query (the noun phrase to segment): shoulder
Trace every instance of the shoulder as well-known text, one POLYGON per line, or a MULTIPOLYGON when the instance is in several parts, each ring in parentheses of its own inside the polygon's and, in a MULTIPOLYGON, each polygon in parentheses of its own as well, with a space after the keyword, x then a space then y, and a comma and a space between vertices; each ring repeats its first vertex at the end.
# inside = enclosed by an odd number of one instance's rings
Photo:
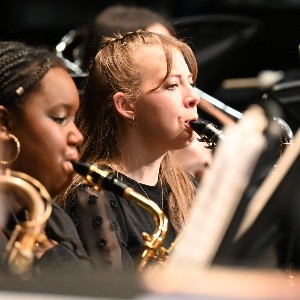
POLYGON ((108 192, 103 190, 98 190, 94 188, 94 187, 90 185, 83 184, 79 186, 69 195, 69 196, 66 201, 66 210, 67 210, 73 206, 77 206, 78 205, 81 207, 90 207, 99 205, 101 203, 109 202, 109 200, 113 197, 114 197, 113 193, 108 192))
POLYGON ((52 201, 52 211, 50 216, 48 220, 47 221, 47 225, 46 229, 47 231, 47 235, 51 238, 59 241, 61 236, 67 237, 76 243, 79 241, 76 229, 74 226, 73 222, 69 215, 56 203, 52 201))
POLYGON ((78 230, 79 223, 86 222, 94 224, 98 222, 99 219, 111 219, 115 218, 115 215, 119 209, 118 200, 114 194, 110 192, 103 190, 96 190, 91 185, 83 185, 79 186, 71 193, 67 199, 65 206, 65 210, 71 218, 75 224, 78 230))

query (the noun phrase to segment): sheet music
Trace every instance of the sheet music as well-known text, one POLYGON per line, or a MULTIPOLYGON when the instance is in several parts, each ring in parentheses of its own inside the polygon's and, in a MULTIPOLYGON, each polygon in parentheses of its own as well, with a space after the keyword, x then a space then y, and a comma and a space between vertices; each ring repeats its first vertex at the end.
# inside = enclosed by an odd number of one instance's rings
POLYGON ((266 140, 262 133, 266 127, 268 122, 262 110, 259 106, 254 105, 245 112, 244 117, 235 125, 230 126, 224 130, 225 135, 227 138, 218 145, 211 168, 205 175, 197 192, 196 201, 194 205, 189 219, 180 237, 179 243, 169 257, 168 266, 169 271, 186 267, 198 267, 202 268, 210 266, 213 259, 239 202, 243 192, 247 186, 256 163, 265 146, 266 140))
POLYGON ((235 238, 236 241, 240 237, 249 229, 272 195, 294 162, 300 154, 300 128, 295 136, 294 140, 292 145, 287 148, 282 155, 277 164, 275 171, 270 174, 265 180, 259 188, 250 202, 247 209, 244 217, 235 238))

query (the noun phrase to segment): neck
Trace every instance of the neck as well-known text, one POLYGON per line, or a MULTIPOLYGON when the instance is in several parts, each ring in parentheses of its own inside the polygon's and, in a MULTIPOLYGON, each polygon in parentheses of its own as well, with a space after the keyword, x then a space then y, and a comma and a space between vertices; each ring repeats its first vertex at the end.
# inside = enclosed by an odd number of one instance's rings
POLYGON ((116 164, 112 164, 112 168, 118 171, 140 183, 151 185, 155 185, 158 181, 158 177, 161 163, 168 149, 162 148, 162 144, 158 144, 149 138, 146 138, 145 135, 138 133, 137 129, 130 128, 130 130, 126 131, 122 134, 121 147, 122 159, 120 163, 116 164))
POLYGON ((150 163, 145 164, 145 160, 139 160, 135 157, 133 155, 134 159, 132 160, 125 160, 124 158, 121 164, 116 164, 114 163, 111 165, 113 169, 131 178, 140 183, 142 183, 148 185, 155 185, 158 181, 160 166, 162 159, 158 159, 150 163))

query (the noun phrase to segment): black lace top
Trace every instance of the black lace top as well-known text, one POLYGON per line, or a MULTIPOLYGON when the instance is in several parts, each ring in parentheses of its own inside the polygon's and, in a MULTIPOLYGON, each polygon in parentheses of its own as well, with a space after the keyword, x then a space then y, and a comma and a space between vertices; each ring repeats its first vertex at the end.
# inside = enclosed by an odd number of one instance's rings
MULTIPOLYGON (((80 237, 85 248, 95 264, 99 266, 108 266, 114 269, 125 269, 137 266, 140 259, 140 254, 144 243, 142 232, 152 234, 155 230, 155 225, 152 216, 143 208, 133 201, 117 195, 112 192, 106 191, 96 191, 93 187, 86 185, 80 185, 67 200, 65 208, 67 213, 71 216, 77 228, 80 237)), ((150 186, 143 184, 139 184, 135 181, 123 175, 122 176, 122 182, 133 188, 137 192, 149 198, 157 204, 167 215, 167 202, 168 190, 159 183, 154 186, 150 186)), ((166 238, 164 239, 163 246, 168 248, 174 240, 176 235, 173 227, 169 221, 169 226, 166 238)))

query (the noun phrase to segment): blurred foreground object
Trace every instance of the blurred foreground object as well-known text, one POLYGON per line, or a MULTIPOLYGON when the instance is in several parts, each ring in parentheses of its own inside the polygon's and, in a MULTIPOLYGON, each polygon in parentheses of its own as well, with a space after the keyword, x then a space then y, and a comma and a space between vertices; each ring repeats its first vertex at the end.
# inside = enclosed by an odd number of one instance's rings
POLYGON ((179 269, 171 271, 167 268, 159 272, 154 274, 150 271, 143 274, 143 282, 147 290, 158 295, 156 299, 174 299, 175 295, 177 299, 189 299, 236 300, 298 300, 300 293, 300 273, 296 272, 292 273, 269 270, 252 269, 248 270, 229 268, 223 268, 215 267, 208 270, 201 270, 195 266, 187 269, 179 269))
POLYGON ((173 269, 195 266, 199 268, 206 268, 210 266, 224 235, 244 190, 245 190, 256 162, 265 145, 265 140, 262 133, 268 125, 268 121, 262 109, 257 106, 253 106, 246 112, 244 117, 240 122, 225 129, 226 140, 222 140, 216 149, 215 156, 211 167, 205 175, 197 192, 196 201, 190 216, 182 233, 178 244, 169 260, 168 268, 173 269))

